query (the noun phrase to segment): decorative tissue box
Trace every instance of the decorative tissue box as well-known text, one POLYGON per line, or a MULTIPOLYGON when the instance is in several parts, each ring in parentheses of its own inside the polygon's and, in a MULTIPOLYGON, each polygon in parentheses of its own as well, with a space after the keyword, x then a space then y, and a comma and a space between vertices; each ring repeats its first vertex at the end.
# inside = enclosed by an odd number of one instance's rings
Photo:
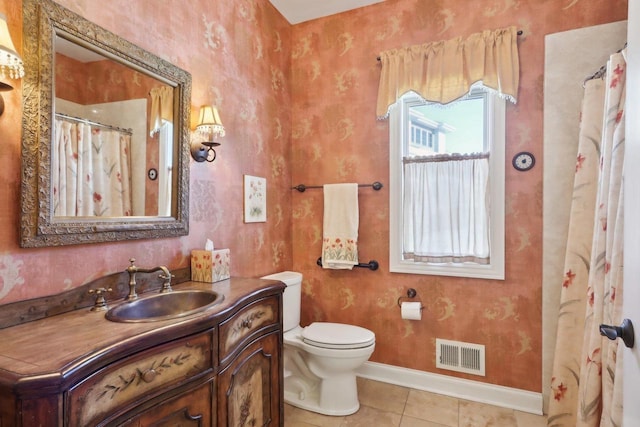
POLYGON ((191 280, 202 282, 216 282, 230 278, 230 253, 229 249, 220 249, 211 251, 207 250, 191 250, 191 280))

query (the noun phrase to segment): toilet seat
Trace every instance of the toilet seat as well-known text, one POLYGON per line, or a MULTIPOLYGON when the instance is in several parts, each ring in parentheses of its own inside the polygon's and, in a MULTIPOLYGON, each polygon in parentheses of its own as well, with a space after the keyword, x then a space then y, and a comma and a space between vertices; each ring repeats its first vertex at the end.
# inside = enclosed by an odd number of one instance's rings
POLYGON ((317 347, 331 349, 354 349, 367 347, 375 344, 375 334, 369 330, 358 326, 345 324, 325 322, 315 322, 306 327, 302 331, 302 338, 304 343, 317 347))

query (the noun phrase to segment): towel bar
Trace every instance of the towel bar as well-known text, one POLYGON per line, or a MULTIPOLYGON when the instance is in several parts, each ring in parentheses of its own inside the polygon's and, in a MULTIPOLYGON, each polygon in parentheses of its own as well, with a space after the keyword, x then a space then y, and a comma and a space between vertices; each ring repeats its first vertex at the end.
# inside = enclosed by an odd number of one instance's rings
MULTIPOLYGON (((370 260, 369 263, 359 263, 353 266, 355 267, 368 268, 373 271, 378 269, 379 268, 379 264, 378 262, 374 260, 370 260)), ((321 257, 317 259, 317 264, 318 266, 322 266, 322 257, 321 257)))
MULTIPOLYGON (((296 190, 300 192, 304 192, 307 189, 314 189, 323 188, 323 186, 307 186, 303 184, 298 185, 290 188, 296 190)), ((383 184, 377 181, 371 184, 358 184, 358 187, 371 187, 375 190, 377 191, 383 188, 383 184)))

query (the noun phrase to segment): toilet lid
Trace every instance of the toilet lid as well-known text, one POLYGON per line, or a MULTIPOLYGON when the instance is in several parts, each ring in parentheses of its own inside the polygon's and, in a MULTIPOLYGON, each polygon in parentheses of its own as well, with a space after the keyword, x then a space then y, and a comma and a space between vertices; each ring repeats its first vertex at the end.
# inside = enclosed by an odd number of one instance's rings
POLYGON ((369 346, 375 342, 375 334, 370 330, 357 326, 344 324, 324 322, 315 322, 303 329, 302 334, 303 341, 307 344, 323 348, 344 349, 348 349, 361 348, 369 346))

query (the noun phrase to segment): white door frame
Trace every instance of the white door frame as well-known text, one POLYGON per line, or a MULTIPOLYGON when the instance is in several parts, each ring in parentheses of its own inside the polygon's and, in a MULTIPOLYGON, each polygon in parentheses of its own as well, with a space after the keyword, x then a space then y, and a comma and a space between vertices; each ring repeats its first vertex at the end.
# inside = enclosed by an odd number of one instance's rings
POLYGON ((640 212, 640 163, 640 99, 640 31, 640 1, 630 0, 628 6, 628 32, 626 96, 626 118, 624 188, 624 215, 625 219, 624 252, 624 283, 623 318, 629 318, 635 325, 635 346, 631 349, 625 349, 622 354, 624 370, 623 387, 623 427, 640 426, 640 406, 637 401, 640 394, 640 276, 640 223, 638 219, 640 212))

